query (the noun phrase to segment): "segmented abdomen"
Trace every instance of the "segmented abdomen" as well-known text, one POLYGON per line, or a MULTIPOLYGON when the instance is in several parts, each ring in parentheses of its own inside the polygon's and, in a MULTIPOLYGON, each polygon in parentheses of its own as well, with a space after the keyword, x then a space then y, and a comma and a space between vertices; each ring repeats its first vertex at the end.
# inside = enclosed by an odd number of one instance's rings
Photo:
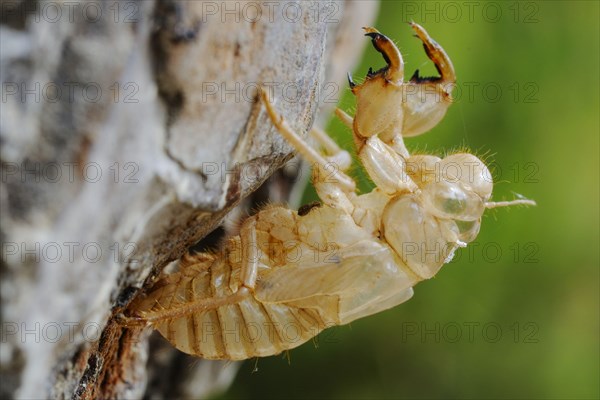
MULTIPOLYGON (((195 256, 187 256, 182 259, 180 272, 168 275, 158 281, 144 299, 138 300, 135 308, 140 317, 150 320, 154 319, 153 326, 178 349, 184 352, 208 359, 227 359, 236 360, 273 355, 298 346, 312 338, 325 328, 332 325, 333 321, 325 321, 319 309, 298 304, 286 304, 262 303, 251 297, 233 304, 221 306, 201 312, 193 311, 185 312, 191 302, 203 299, 213 299, 231 295, 237 291, 239 284, 240 265, 229 257, 219 257, 203 253, 195 256), (183 315, 171 319, 161 318, 161 314, 175 310, 181 308, 183 315)), ((231 239, 236 242, 238 237, 231 239)))

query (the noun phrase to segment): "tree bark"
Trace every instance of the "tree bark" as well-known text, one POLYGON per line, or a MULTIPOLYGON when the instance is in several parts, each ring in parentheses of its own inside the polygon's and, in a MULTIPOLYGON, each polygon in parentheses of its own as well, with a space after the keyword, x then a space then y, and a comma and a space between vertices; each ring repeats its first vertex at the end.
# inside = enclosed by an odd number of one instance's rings
POLYGON ((302 136, 309 131, 324 95, 337 99, 346 87, 343 81, 361 52, 360 28, 373 22, 377 2, 274 2, 269 8, 258 2, 211 2, 166 0, 71 3, 13 1, 2 3, 0 72, 3 84, 0 132, 2 173, 1 192, 2 284, 1 396, 29 398, 203 397, 230 384, 237 366, 202 360, 190 369, 187 357, 154 338, 149 352, 149 330, 122 328, 116 318, 139 291, 151 284, 164 268, 220 225, 224 217, 242 201, 259 203, 279 190, 276 201, 284 201, 290 191, 290 181, 282 172, 252 198, 248 197, 292 157, 291 147, 277 134, 255 94, 259 83, 271 88, 278 110, 302 136))

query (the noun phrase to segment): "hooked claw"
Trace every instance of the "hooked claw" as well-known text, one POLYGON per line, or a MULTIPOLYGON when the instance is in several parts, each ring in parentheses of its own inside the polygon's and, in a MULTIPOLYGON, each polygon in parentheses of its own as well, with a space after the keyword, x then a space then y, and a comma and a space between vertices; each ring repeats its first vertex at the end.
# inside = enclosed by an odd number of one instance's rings
POLYGON ((349 71, 347 74, 347 77, 351 91, 353 89, 356 85, 353 80, 352 76, 351 75, 349 71))
MULTIPOLYGON (((388 66, 377 72, 383 72, 386 80, 393 83, 399 84, 403 82, 404 68, 404 63, 400 52, 396 46, 391 40, 374 28, 370 27, 362 27, 366 31, 365 36, 371 37, 373 45, 377 51, 382 54, 388 66)), ((372 71, 368 76, 374 75, 372 71)))
POLYGON ((410 80, 418 83, 425 80, 430 81, 441 81, 444 83, 452 83, 456 82, 456 77, 453 65, 448 56, 441 46, 431 38, 423 27, 414 22, 410 22, 409 24, 415 32, 417 37, 423 42, 423 45, 428 58, 432 60, 441 76, 440 78, 419 78, 418 69, 410 80))
MULTIPOLYGON (((420 77, 417 69, 410 80, 413 82, 456 83, 456 77, 453 65, 448 56, 441 46, 431 38, 425 29, 415 22, 409 22, 410 26, 414 30, 416 35, 423 43, 424 48, 428 58, 432 60, 441 77, 420 77)), ((403 80, 404 66, 402 56, 396 45, 391 40, 374 28, 370 27, 362 27, 366 31, 365 35, 370 37, 376 50, 382 54, 388 66, 376 72, 369 71, 366 78, 370 78, 381 73, 387 81, 397 84, 401 84, 403 80)))

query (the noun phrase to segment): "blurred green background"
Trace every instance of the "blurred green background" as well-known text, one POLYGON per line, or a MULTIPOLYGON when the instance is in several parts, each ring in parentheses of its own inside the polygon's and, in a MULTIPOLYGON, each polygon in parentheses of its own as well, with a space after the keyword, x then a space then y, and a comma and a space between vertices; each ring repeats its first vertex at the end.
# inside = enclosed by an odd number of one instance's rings
MULTIPOLYGON (((291 364, 284 355, 261 359, 246 361, 232 386, 221 398, 597 398, 599 394, 599 82, 599 2, 586 2, 398 2, 382 2, 376 27, 397 42, 405 57, 407 78, 418 67, 423 77, 436 73, 406 21, 420 22, 451 56, 459 78, 456 103, 437 127, 422 136, 407 140, 407 147, 439 154, 462 145, 486 159, 496 174, 495 199, 513 199, 513 191, 538 201, 538 207, 488 210, 478 240, 465 249, 433 279, 417 285, 413 299, 393 309, 320 334, 318 349, 310 342, 290 352, 291 364)), ((370 46, 353 76, 364 77, 368 67, 379 68, 384 62, 370 46)), ((351 146, 350 132, 335 121, 330 124, 330 132, 347 147, 351 146)), ((354 98, 346 89, 340 107, 353 111, 354 98)), ((309 189, 306 200, 315 195, 309 189)))

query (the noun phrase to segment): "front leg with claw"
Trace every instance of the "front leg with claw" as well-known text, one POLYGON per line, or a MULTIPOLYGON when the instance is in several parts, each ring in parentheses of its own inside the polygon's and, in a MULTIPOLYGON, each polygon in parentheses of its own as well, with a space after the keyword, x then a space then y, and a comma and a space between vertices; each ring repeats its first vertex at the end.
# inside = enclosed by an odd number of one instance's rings
POLYGON ((366 36, 370 37, 376 50, 382 54, 387 65, 376 72, 369 71, 364 83, 357 85, 350 80, 350 86, 357 99, 357 113, 352 123, 356 143, 360 149, 367 139, 376 135, 385 143, 393 147, 403 158, 409 155, 405 147, 402 138, 421 134, 433 128, 444 116, 452 102, 451 93, 456 81, 456 77, 451 60, 441 46, 431 38, 424 28, 415 23, 411 23, 412 28, 423 43, 427 55, 434 63, 440 75, 439 77, 420 77, 417 70, 409 81, 404 81, 404 63, 400 52, 394 42, 373 28, 364 28, 366 36))

